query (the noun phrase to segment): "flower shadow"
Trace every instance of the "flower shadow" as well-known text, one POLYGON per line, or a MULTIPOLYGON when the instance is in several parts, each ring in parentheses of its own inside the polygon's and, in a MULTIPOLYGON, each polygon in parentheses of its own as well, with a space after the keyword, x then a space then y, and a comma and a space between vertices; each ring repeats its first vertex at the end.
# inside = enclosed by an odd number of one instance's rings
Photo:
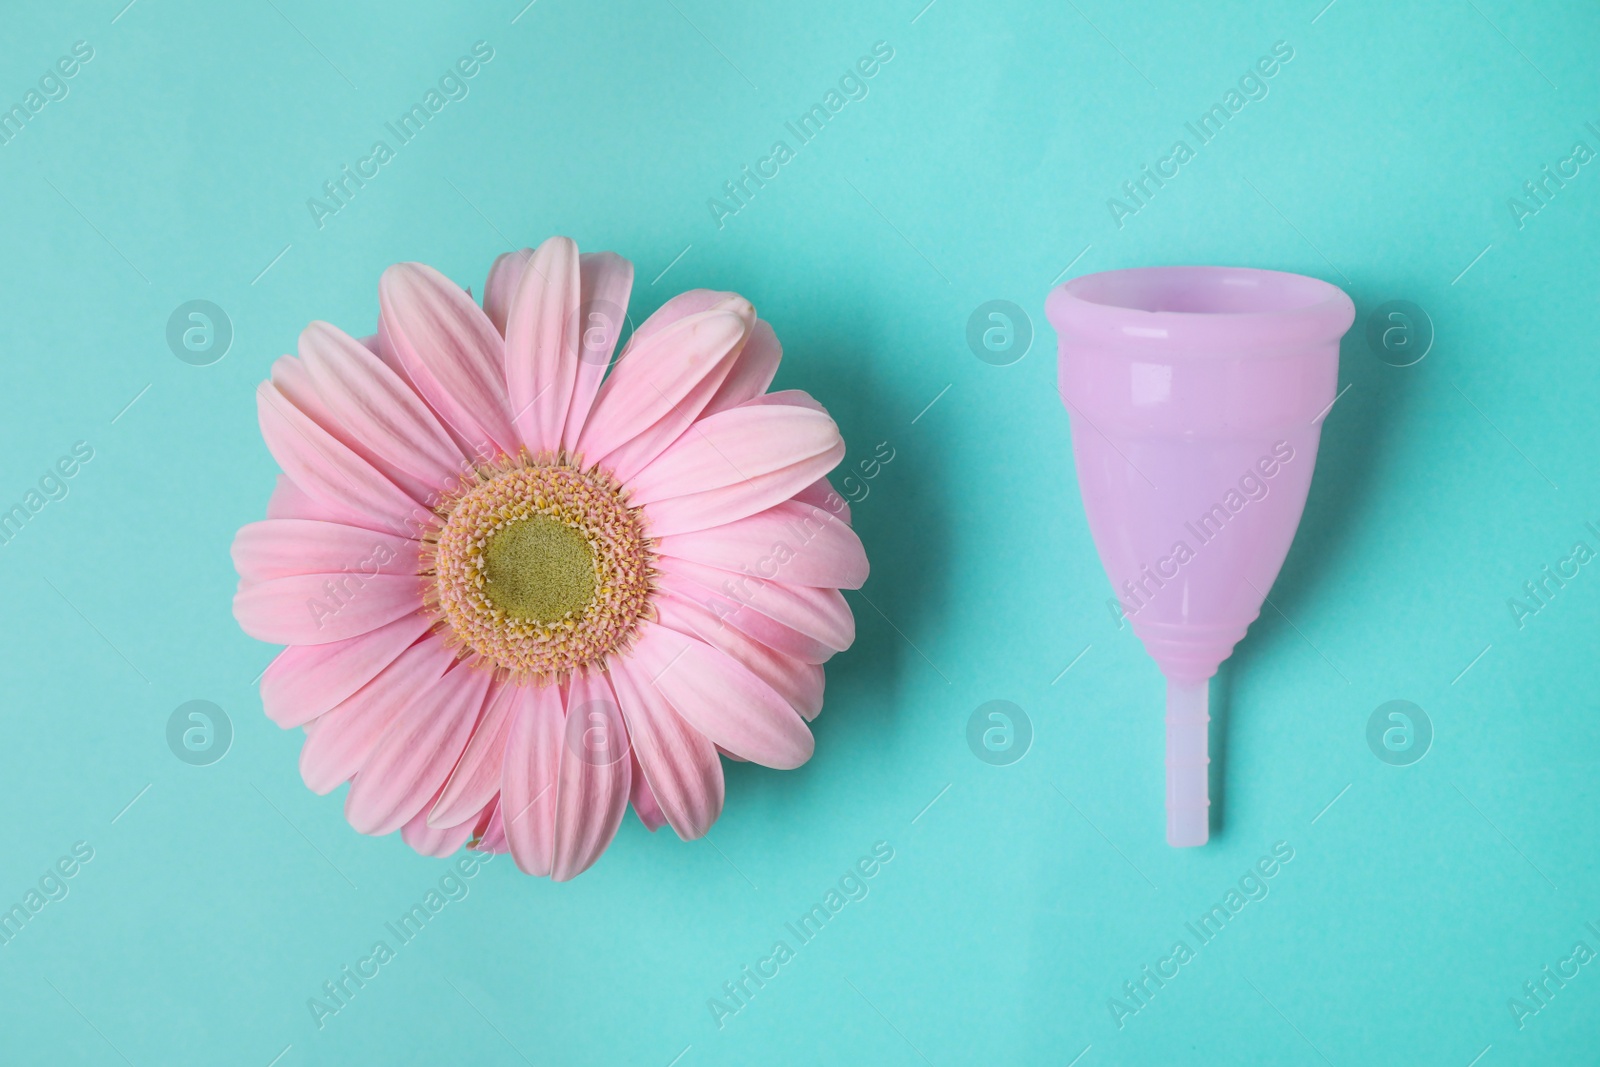
POLYGON ((743 793, 739 804, 804 803, 812 791, 827 792, 838 768, 860 765, 861 753, 897 748, 895 713, 909 705, 902 698, 905 688, 943 678, 930 654, 927 619, 938 619, 946 600, 949 538, 944 496, 938 490, 947 460, 944 443, 924 424, 911 422, 926 399, 902 397, 873 370, 874 347, 837 320, 826 324, 804 323, 783 333, 785 356, 774 389, 803 389, 824 405, 841 428, 847 453, 828 481, 850 504, 852 526, 864 544, 871 574, 862 589, 843 592, 857 622, 854 644, 827 661, 825 705, 811 727, 817 739, 816 756, 800 771, 779 776, 740 764, 726 763, 728 793, 743 793))

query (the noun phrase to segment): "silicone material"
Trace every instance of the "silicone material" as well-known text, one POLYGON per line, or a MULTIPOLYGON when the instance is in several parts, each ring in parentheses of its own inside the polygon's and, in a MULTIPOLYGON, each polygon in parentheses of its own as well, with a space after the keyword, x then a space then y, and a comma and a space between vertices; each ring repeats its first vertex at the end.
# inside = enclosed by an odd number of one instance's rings
POLYGON ((1075 278, 1051 292, 1045 310, 1059 337, 1059 389, 1070 416, 1076 471, 1091 534, 1122 613, 1168 680, 1168 841, 1175 846, 1203 845, 1208 837, 1207 681, 1247 631, 1280 569, 1301 517, 1319 444, 1321 423, 1336 398, 1339 341, 1354 319, 1354 304, 1339 288, 1317 279, 1274 271, 1218 267, 1156 267, 1107 272, 1075 278))
POLYGON ((1209 695, 1207 682, 1169 681, 1167 689, 1167 838, 1173 846, 1195 846, 1207 843, 1209 827, 1208 756, 1209 695))

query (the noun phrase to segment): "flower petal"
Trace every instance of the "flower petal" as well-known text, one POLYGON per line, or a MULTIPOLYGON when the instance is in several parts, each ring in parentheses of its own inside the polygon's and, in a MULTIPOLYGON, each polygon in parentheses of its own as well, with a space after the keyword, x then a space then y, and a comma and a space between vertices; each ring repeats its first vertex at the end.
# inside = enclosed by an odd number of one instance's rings
POLYGON ((643 622, 630 656, 644 677, 660 690, 685 721, 718 746, 761 765, 786 770, 802 765, 812 755, 814 740, 804 721, 782 696, 733 658, 697 638, 687 637, 654 622, 643 622))
POLYGON ((868 577, 868 563, 860 539, 846 523, 818 507, 791 499, 757 514, 728 524, 659 538, 658 552, 725 570, 743 572, 798 585, 858 589, 868 577))
MULTIPOLYGON (((530 875, 546 877, 552 872, 555 836, 556 784, 560 764, 565 713, 562 693, 556 685, 516 687, 516 704, 504 752, 501 783, 500 834, 507 843, 518 868, 530 875)), ((485 836, 486 844, 496 830, 493 821, 485 836)))
POLYGON ((248 583, 306 573, 325 574, 362 578, 378 573, 417 575, 419 566, 418 542, 404 537, 316 520, 270 519, 241 527, 230 550, 237 571, 248 583))
MULTIPOLYGON (((764 581, 753 574, 735 574, 672 557, 662 557, 655 563, 663 577, 670 576, 669 581, 661 582, 662 588, 692 593, 698 590, 779 622, 841 653, 856 640, 856 619, 850 610, 850 604, 837 589, 817 589, 808 585, 790 585, 785 582, 764 581)), ((737 624, 725 611, 718 611, 717 615, 737 624)), ((703 606, 710 606, 703 595, 695 598, 703 606)))
POLYGON ((795 500, 818 507, 847 523, 851 522, 850 506, 843 496, 836 492, 826 477, 819 479, 811 485, 795 494, 795 500))
POLYGON ((630 791, 630 804, 643 825, 652 833, 668 822, 648 783, 636 757, 633 757, 630 791))
POLYGON ((581 281, 581 304, 578 317, 578 365, 562 438, 562 445, 568 452, 575 452, 625 323, 634 275, 633 263, 611 252, 580 255, 581 281))
POLYGON ((368 446, 357 431, 322 393, 303 359, 285 355, 272 364, 270 382, 285 399, 314 422, 331 437, 354 453, 418 504, 427 501, 432 492, 426 482, 413 477, 384 458, 368 446))
POLYGON ((494 854, 504 854, 511 851, 506 836, 501 799, 497 798, 491 805, 487 819, 482 821, 482 828, 479 832, 479 839, 473 847, 477 851, 494 854))
POLYGON ((743 402, 745 406, 787 406, 804 407, 826 415, 826 408, 810 394, 803 390, 795 389, 786 389, 754 396, 743 402))
MULTIPOLYGON (((747 605, 750 590, 739 590, 736 577, 730 575, 724 583, 711 588, 663 568, 656 576, 656 587, 668 595, 687 601, 709 613, 721 625, 728 625, 780 653, 794 657, 804 664, 826 664, 837 650, 747 605)), ((662 566, 671 563, 662 557, 662 566)))
POLYGON ((566 237, 551 237, 538 247, 522 274, 508 309, 505 324, 505 368, 507 391, 516 431, 522 443, 535 455, 559 449, 578 364, 577 330, 580 289, 579 253, 576 244, 566 237))
POLYGON ((738 295, 734 292, 705 289, 694 289, 670 298, 648 317, 634 332, 624 352, 624 356, 644 341, 670 326, 689 316, 707 311, 738 295))
POLYGON ((567 711, 555 797, 555 848, 551 878, 564 882, 585 871, 596 861, 613 839, 628 805, 631 780, 628 735, 614 693, 603 672, 584 672, 573 675, 567 697, 567 711))
POLYGON ((417 389, 393 348, 380 333, 375 333, 361 339, 361 344, 379 358, 387 368, 410 387, 419 397, 423 395, 417 389))
POLYGON ((600 388, 591 413, 579 437, 579 450, 588 464, 602 464, 624 481, 674 440, 698 416, 725 379, 748 327, 744 316, 720 308, 688 316, 637 344, 632 341, 600 388))
POLYGON ((300 754, 300 769, 306 785, 319 795, 328 793, 361 770, 413 695, 434 683, 454 657, 439 638, 431 634, 410 647, 357 692, 311 724, 316 729, 309 734, 300 754))
POLYGON ((455 433, 469 455, 486 455, 495 448, 514 455, 518 441, 510 420, 511 412, 505 384, 504 343, 487 316, 465 292, 433 268, 417 263, 400 263, 387 269, 380 280, 380 338, 394 353, 421 395, 455 433))
POLYGON ((758 318, 754 324, 728 376, 706 408, 705 413, 710 414, 730 408, 763 395, 769 387, 777 372, 781 360, 782 350, 771 324, 758 318))
POLYGON ((326 431, 340 438, 338 421, 319 394, 303 361, 293 356, 285 355, 276 359, 270 367, 269 379, 282 396, 326 431))
POLYGON ((625 654, 608 656, 609 670, 635 758, 647 782, 648 791, 664 817, 683 840, 694 840, 704 835, 720 814, 724 803, 724 775, 713 743, 676 713, 666 695, 625 654))
POLYGON ((425 806, 402 827, 402 839, 421 855, 436 858, 447 857, 461 848, 472 836, 475 824, 474 819, 469 818, 454 826, 437 828, 429 826, 427 820, 429 806, 425 806))
POLYGON ((340 642, 310 646, 295 645, 285 649, 262 673, 260 690, 264 712, 282 728, 298 727, 332 710, 383 671, 426 632, 433 623, 432 617, 416 611, 366 634, 340 642))
POLYGON ((318 501, 299 488, 287 475, 279 474, 276 479, 274 489, 267 503, 265 517, 269 519, 310 519, 332 522, 382 532, 386 532, 386 524, 373 516, 360 513, 351 508, 331 506, 318 501))
MULTIPOLYGON (((352 446, 380 467, 386 465, 434 493, 450 488, 463 471, 464 458, 445 429, 412 388, 366 347, 328 323, 314 322, 299 336, 299 352, 315 387, 332 415, 362 447, 352 446)), ((428 503, 426 491, 419 499, 428 503)))
POLYGON ((425 580, 414 574, 381 574, 357 578, 352 574, 321 573, 293 575, 257 582, 242 581, 232 603, 235 617, 243 631, 263 642, 287 645, 320 645, 350 639, 375 630, 422 608, 425 580))
POLYGON ((270 382, 261 382, 257 389, 257 410, 263 438, 274 458, 299 489, 334 513, 365 515, 390 532, 407 534, 436 526, 437 518, 379 472, 369 462, 324 430, 317 422, 293 404, 270 382))
POLYGON ((506 682, 495 687, 488 700, 483 715, 442 793, 427 815, 428 822, 436 826, 452 826, 475 818, 500 790, 505 748, 515 711, 519 686, 506 682))
POLYGON ((499 255, 492 264, 485 286, 483 300, 484 311, 499 333, 504 336, 509 308, 524 271, 533 254, 533 249, 525 248, 499 255))
POLYGON ((844 455, 845 446, 831 417, 802 407, 744 405, 705 418, 630 480, 630 503, 645 506, 653 536, 661 537, 731 523, 781 503, 832 469, 844 455))
POLYGON ((355 776, 345 802, 346 819, 358 832, 375 835, 389 834, 426 809, 430 801, 447 780, 466 745, 486 703, 492 673, 460 661, 441 676, 413 694, 360 771, 355 776))
POLYGON ((690 600, 674 595, 661 595, 655 601, 658 622, 686 636, 698 637, 729 655, 749 669, 781 695, 808 722, 821 711, 824 688, 824 672, 821 666, 778 651, 733 625, 720 620, 711 612, 690 600))

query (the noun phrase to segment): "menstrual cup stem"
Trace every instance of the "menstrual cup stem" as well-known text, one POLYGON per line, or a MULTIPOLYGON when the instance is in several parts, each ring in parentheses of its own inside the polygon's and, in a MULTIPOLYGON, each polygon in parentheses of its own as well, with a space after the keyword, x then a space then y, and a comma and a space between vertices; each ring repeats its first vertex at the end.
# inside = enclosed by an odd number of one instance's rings
POLYGON ((1207 843, 1209 827, 1208 768, 1208 682, 1169 681, 1167 691, 1167 838, 1170 845, 1176 847, 1198 846, 1207 843))

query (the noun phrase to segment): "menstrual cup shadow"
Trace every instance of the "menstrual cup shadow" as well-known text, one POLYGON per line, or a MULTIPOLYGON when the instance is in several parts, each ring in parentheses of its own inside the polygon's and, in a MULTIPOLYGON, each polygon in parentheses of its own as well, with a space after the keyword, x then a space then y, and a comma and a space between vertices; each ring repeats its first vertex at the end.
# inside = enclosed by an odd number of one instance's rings
POLYGON ((1210 801, 1210 835, 1213 840, 1222 837, 1225 824, 1227 793, 1226 788, 1228 755, 1231 750, 1230 724, 1231 710, 1233 661, 1232 657, 1221 664, 1210 685, 1210 735, 1208 779, 1210 801))
MULTIPOLYGON (((1271 602, 1220 670, 1213 684, 1212 826, 1222 826, 1233 671, 1250 671, 1257 654, 1262 621, 1279 613, 1291 620, 1300 618, 1302 607, 1317 597, 1324 582, 1331 581, 1348 550, 1349 532, 1366 521, 1375 504, 1369 489, 1381 461, 1404 422, 1403 411, 1410 404, 1413 390, 1396 377, 1418 374, 1418 367, 1397 368, 1385 364, 1368 349, 1359 308, 1356 324, 1340 345, 1341 381, 1350 387, 1324 420, 1317 462, 1301 523, 1283 567, 1268 596, 1271 602)), ((1363 301, 1369 309, 1379 301, 1363 301)), ((1292 632, 1286 639, 1299 643, 1292 632)))
MULTIPOLYGON (((1358 313, 1356 324, 1342 342, 1340 359, 1341 381, 1351 387, 1324 419, 1319 453, 1303 517, 1286 561, 1268 596, 1288 619, 1298 620, 1297 608, 1315 598, 1327 582, 1334 581, 1350 551, 1348 532, 1368 522, 1376 505, 1370 486, 1405 421, 1404 412, 1411 402, 1414 389, 1401 376, 1419 374, 1421 366, 1398 368, 1384 364, 1367 348, 1362 315, 1358 313)), ((1254 643, 1248 635, 1238 646, 1233 659, 1252 656, 1254 643)), ((1262 608, 1263 617, 1277 614, 1270 605, 1262 608)), ((1380 301, 1369 299, 1363 302, 1368 309, 1380 301)))

